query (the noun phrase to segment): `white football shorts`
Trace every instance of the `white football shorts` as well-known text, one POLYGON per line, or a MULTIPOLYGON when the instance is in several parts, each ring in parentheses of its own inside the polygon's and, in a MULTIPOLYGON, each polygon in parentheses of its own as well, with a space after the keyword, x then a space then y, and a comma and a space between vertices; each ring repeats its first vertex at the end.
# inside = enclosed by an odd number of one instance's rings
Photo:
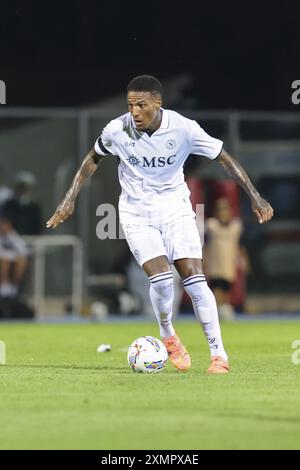
POLYGON ((8 261, 15 261, 19 257, 25 257, 29 255, 29 250, 26 244, 20 236, 14 232, 7 235, 0 235, 0 257, 8 261))
POLYGON ((123 224, 122 227, 130 249, 136 260, 141 267, 145 262, 157 257, 165 255, 171 265, 175 260, 185 258, 198 258, 202 259, 202 247, 199 233, 196 224, 195 217, 191 216, 184 216, 167 224, 153 225, 145 225, 123 224))

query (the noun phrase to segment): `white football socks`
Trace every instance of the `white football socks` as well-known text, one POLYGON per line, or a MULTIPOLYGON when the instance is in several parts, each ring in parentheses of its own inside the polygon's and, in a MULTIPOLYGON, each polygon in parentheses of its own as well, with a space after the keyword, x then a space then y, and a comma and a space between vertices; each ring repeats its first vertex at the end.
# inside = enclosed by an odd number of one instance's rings
POLYGON ((183 281, 184 288, 190 297, 191 298, 195 314, 202 326, 207 339, 210 350, 211 356, 222 356, 227 362, 228 358, 223 346, 216 302, 214 295, 208 286, 204 274, 194 275, 189 277, 183 281))
POLYGON ((157 320, 159 324, 160 334, 162 338, 173 336, 176 333, 172 324, 172 309, 174 296, 173 279, 173 275, 172 270, 149 277, 150 283, 150 297, 151 301, 157 320))

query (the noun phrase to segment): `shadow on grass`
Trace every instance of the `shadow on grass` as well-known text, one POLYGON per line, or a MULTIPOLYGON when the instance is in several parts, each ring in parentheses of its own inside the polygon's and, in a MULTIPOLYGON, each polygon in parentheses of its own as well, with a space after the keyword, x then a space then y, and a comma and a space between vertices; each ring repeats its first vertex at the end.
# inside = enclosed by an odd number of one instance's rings
POLYGON ((293 422, 297 423, 300 422, 300 416, 294 416, 290 417, 286 416, 271 415, 267 415, 255 413, 251 414, 252 413, 226 413, 222 412, 224 413, 218 413, 217 415, 221 417, 227 417, 239 419, 239 418, 244 419, 246 418, 247 420, 252 418, 252 419, 265 421, 284 422, 293 422))
POLYGON ((57 364, 53 365, 45 364, 6 364, 2 367, 13 369, 38 369, 53 370, 53 369, 65 371, 81 371, 99 371, 115 372, 128 375, 129 374, 135 376, 160 376, 164 375, 169 377, 172 376, 176 377, 181 376, 183 377, 185 374, 173 368, 159 373, 137 373, 133 372, 130 368, 125 366, 121 367, 109 365, 90 366, 88 365, 86 366, 70 364, 57 364))
POLYGON ((63 364, 54 365, 42 364, 7 364, 3 367, 8 368, 16 368, 14 369, 20 368, 25 369, 23 368, 34 369, 51 369, 74 370, 90 370, 101 371, 105 370, 107 371, 128 372, 128 369, 125 367, 115 367, 110 365, 104 366, 83 366, 63 364))

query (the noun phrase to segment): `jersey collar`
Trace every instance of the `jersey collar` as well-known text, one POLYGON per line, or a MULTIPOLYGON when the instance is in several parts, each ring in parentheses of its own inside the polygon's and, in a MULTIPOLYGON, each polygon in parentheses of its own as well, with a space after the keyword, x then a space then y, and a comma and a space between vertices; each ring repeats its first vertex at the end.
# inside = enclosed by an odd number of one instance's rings
POLYGON ((160 131, 158 130, 162 129, 167 129, 169 126, 169 115, 168 111, 162 108, 161 107, 162 113, 162 119, 160 127, 156 130, 160 131))

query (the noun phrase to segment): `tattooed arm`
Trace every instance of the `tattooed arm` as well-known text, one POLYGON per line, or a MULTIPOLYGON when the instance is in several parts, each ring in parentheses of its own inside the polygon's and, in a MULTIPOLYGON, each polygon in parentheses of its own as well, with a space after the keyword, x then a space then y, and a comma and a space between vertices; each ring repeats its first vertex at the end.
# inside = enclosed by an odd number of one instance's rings
POLYGON ((83 184, 87 181, 89 177, 93 175, 97 168, 98 164, 104 157, 100 156, 92 149, 87 155, 84 160, 80 168, 76 174, 74 178, 71 186, 62 202, 60 203, 52 217, 48 220, 47 224, 47 228, 55 228, 59 223, 63 223, 68 217, 72 215, 75 207, 75 201, 78 194, 83 184))
POLYGON ((220 155, 217 160, 221 165, 229 176, 235 180, 245 191, 248 195, 251 201, 253 211, 257 218, 260 223, 264 223, 270 220, 273 216, 273 209, 269 203, 261 197, 256 189, 251 182, 246 172, 240 164, 223 149, 220 155))

